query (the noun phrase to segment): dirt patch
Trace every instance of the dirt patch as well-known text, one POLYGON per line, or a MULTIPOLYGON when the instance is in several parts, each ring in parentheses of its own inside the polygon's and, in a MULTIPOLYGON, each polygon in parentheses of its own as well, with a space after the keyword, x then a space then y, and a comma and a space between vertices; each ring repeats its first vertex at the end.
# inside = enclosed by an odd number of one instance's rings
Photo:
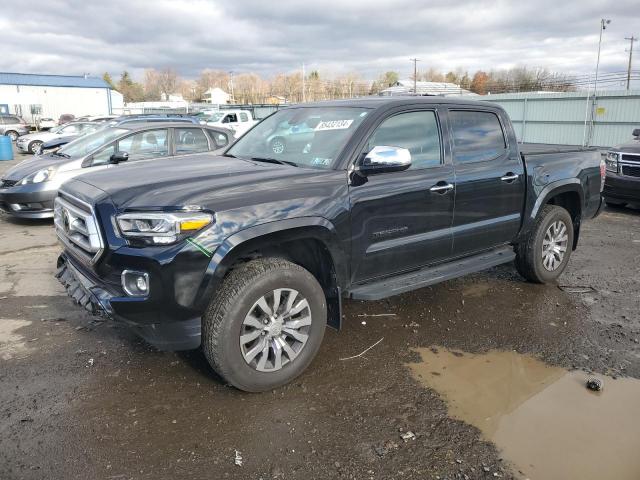
POLYGON ((27 356, 31 350, 27 345, 27 339, 22 335, 18 333, 18 330, 24 327, 31 325, 32 321, 21 320, 0 319, 0 359, 5 360, 27 356))

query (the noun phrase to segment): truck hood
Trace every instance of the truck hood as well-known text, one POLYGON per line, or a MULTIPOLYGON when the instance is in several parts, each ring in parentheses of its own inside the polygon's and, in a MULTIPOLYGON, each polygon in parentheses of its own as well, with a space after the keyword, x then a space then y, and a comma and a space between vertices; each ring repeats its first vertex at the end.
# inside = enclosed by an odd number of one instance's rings
POLYGON ((83 182, 103 191, 108 195, 118 210, 159 209, 197 205, 206 209, 235 208, 243 205, 260 203, 261 192, 270 191, 269 200, 275 199, 272 191, 276 191, 275 197, 286 197, 293 184, 300 188, 308 181, 313 178, 337 174, 332 170, 321 170, 258 162, 203 153, 176 158, 157 159, 117 165, 113 168, 86 174, 70 182, 69 188, 73 182, 83 182))
POLYGON ((58 166, 71 161, 71 159, 48 154, 49 155, 35 156, 20 163, 9 169, 6 173, 2 175, 2 178, 8 180, 18 181, 31 174, 39 170, 55 166, 58 166))
POLYGON ((633 140, 633 141, 619 145, 613 148, 614 151, 618 151, 624 153, 640 153, 640 140, 633 140))

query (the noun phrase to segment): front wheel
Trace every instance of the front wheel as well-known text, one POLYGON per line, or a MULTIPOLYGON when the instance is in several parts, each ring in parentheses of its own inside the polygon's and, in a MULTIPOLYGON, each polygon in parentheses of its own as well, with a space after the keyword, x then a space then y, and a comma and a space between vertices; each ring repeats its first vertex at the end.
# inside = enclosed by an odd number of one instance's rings
POLYGON ((315 356, 323 339, 327 315, 326 299, 322 288, 313 275, 297 264, 279 258, 264 258, 251 261, 236 268, 227 276, 205 313, 202 322, 202 343, 205 356, 215 371, 236 388, 251 392, 267 391, 288 383, 303 372, 315 356))
POLYGON ((44 143, 41 141, 35 140, 31 142, 30 142, 28 146, 28 149, 29 153, 39 155, 41 152, 42 144, 44 143))
POLYGON ((554 281, 562 274, 568 263, 572 251, 574 235, 573 224, 570 214, 566 209, 553 205, 546 205, 539 214, 531 231, 526 240, 516 246, 516 268, 521 275, 528 280, 535 283, 548 283, 554 281))

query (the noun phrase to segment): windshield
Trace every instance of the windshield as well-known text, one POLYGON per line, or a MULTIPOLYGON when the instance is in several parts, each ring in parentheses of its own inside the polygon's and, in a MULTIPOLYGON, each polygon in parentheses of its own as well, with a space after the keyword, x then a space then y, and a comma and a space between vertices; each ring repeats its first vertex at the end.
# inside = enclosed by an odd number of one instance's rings
POLYGON ((60 149, 58 152, 73 158, 82 157, 92 152, 98 148, 108 143, 117 137, 129 131, 129 130, 117 128, 104 128, 85 136, 83 136, 69 143, 60 149))
POLYGON ((216 122, 220 120, 224 117, 225 113, 221 112, 217 112, 219 113, 215 113, 206 118, 206 121, 211 122, 216 122))
POLYGON ((242 158, 273 159, 299 166, 326 169, 331 167, 349 138, 368 113, 368 109, 343 107, 301 107, 281 110, 268 117, 236 141, 236 142, 225 154, 242 158))
POLYGON ((49 130, 50 133, 58 133, 66 126, 64 125, 59 125, 61 126, 54 127, 49 130))

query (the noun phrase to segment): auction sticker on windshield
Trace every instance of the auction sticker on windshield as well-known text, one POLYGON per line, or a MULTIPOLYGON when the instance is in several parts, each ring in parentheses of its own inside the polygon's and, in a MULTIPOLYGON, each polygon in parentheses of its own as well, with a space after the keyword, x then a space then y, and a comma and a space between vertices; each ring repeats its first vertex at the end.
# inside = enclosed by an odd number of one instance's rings
POLYGON ((348 129, 354 120, 350 119, 348 120, 342 120, 322 121, 316 126, 315 131, 333 130, 342 129, 348 129))

